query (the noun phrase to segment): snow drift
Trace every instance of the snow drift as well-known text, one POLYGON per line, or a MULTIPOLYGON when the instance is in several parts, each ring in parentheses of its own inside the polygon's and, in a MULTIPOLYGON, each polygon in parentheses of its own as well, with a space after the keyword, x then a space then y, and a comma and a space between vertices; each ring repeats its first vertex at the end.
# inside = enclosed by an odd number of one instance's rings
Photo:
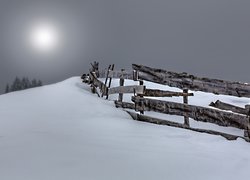
MULTIPOLYGON (((91 180, 118 180, 185 179, 221 179, 245 179, 249 177, 250 161, 250 144, 243 140, 229 141, 219 136, 208 135, 180 129, 134 121, 122 109, 116 109, 113 102, 104 100, 90 93, 90 88, 81 82, 78 76, 59 83, 0 96, 0 180, 78 180, 82 179, 91 180)), ((219 99, 242 106, 250 102, 249 98, 238 98, 227 96, 216 96, 211 94, 198 92, 189 100, 190 104, 196 104, 207 106, 212 101, 219 99)), ((199 126, 239 134, 243 132, 234 128, 226 128, 204 123, 193 122, 192 126, 199 126)), ((173 90, 174 88, 147 83, 147 87, 159 88, 173 90)), ((164 115, 164 118, 180 122, 184 118, 164 115)), ((171 98, 172 101, 182 101, 178 98, 171 98)), ((149 113, 150 115, 163 116, 157 113, 149 113)), ((117 98, 113 94, 110 99, 117 98)), ((129 99, 128 94, 125 98, 129 99)))

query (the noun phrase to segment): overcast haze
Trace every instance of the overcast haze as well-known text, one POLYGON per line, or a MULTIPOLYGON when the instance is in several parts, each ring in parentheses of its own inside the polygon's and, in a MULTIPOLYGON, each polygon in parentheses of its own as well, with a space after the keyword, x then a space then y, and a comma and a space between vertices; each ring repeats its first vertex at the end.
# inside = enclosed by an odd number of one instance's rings
POLYGON ((3 90, 7 82, 11 82, 16 76, 26 76, 33 78, 41 79, 45 84, 59 81, 75 75, 79 75, 88 70, 90 61, 98 60, 103 68, 112 62, 118 68, 130 68, 132 63, 138 63, 180 72, 184 71, 193 74, 223 79, 250 82, 249 68, 250 64, 250 1, 246 0, 69 0, 39 0, 0 0, 0 89, 3 90), (47 54, 37 52, 31 47, 27 38, 27 34, 33 26, 43 20, 53 24, 58 30, 60 34, 60 46, 54 51, 47 54))

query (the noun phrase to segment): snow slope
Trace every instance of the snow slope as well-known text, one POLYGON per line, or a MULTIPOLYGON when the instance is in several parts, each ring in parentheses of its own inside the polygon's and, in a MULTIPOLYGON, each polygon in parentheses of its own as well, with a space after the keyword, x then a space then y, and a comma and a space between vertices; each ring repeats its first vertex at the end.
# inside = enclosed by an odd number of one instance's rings
MULTIPOLYGON (((221 137, 198 133, 180 129, 134 121, 123 110, 115 108, 113 102, 104 100, 90 93, 89 87, 81 82, 78 76, 59 83, 0 96, 0 180, 7 180, 115 180, 163 180, 168 179, 175 180, 179 179, 192 180, 200 179, 215 180, 247 179, 250 174, 250 144, 240 139, 236 141, 228 141, 221 137)), ((190 98, 191 104, 207 105, 210 100, 221 98, 225 101, 234 102, 240 106, 250 102, 249 98, 235 98, 227 96, 215 96, 210 94, 208 99, 203 93, 197 93, 197 97, 190 98)), ((233 128, 228 128, 225 130, 237 134, 242 132, 233 128)), ((181 120, 174 116, 167 116, 168 119, 181 120)), ((204 123, 200 126, 219 127, 204 123)), ((157 86, 149 82, 149 86, 157 86)), ((164 86, 160 88, 173 89, 164 86)), ((170 100, 181 101, 176 98, 170 100)), ((111 100, 117 97, 112 95, 111 100)))

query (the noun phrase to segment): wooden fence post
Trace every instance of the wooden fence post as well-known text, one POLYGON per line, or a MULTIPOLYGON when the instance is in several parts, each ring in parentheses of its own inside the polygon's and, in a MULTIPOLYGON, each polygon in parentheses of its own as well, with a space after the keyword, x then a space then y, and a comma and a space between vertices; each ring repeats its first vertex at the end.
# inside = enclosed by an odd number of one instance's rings
POLYGON ((250 138, 250 105, 245 105, 245 108, 248 115, 246 116, 249 118, 248 125, 244 132, 244 137, 249 138, 250 138))
MULTIPOLYGON (((187 93, 188 95, 188 89, 183 89, 183 94, 184 92, 183 98, 183 102, 184 104, 188 104, 188 98, 187 93)), ((189 121, 189 117, 185 114, 184 119, 184 124, 189 127, 190 125, 189 121)))
POLYGON ((138 81, 138 71, 137 70, 133 70, 133 79, 134 81, 138 81))
MULTIPOLYGON (((123 75, 124 69, 121 69, 121 73, 120 82, 119 81, 120 85, 120 86, 124 86, 124 76, 123 75)), ((123 101, 123 93, 119 93, 118 101, 121 102, 123 101)))
POLYGON ((89 71, 94 72, 95 72, 98 78, 99 78, 99 63, 95 61, 94 61, 93 65, 91 62, 92 69, 89 71))
MULTIPOLYGON (((112 65, 109 65, 106 75, 105 81, 104 85, 105 83, 105 87, 106 87, 109 74, 111 66, 112 65)), ((105 96, 104 95, 104 94, 103 92, 101 97, 105 96)))
MULTIPOLYGON (((94 81, 93 72, 90 77, 90 83, 91 91, 94 95, 96 92, 96 87, 94 85, 94 81)), ((90 73, 91 73, 91 72, 90 71, 90 73)))
POLYGON ((97 92, 95 87, 92 83, 91 85, 91 92, 94 94, 97 92))
MULTIPOLYGON (((138 94, 139 98, 140 96, 139 106, 141 107, 140 114, 144 114, 144 105, 143 98, 143 94, 138 94)), ((143 80, 139 80, 139 85, 143 86, 143 80)))
MULTIPOLYGON (((109 84, 107 88, 109 89, 111 87, 112 77, 110 77, 109 80, 109 84)), ((111 69, 113 72, 114 68, 114 64, 112 64, 111 69)), ((108 99, 109 95, 107 91, 106 99, 108 99)))

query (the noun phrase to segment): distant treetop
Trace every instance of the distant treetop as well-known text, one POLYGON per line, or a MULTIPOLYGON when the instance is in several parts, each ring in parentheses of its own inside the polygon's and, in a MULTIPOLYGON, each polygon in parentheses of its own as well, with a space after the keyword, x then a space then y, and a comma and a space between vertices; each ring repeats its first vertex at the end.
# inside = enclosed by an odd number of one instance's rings
POLYGON ((42 86, 42 82, 43 81, 34 79, 31 81, 26 77, 24 77, 21 79, 17 77, 16 77, 12 84, 11 85, 7 84, 5 89, 5 93, 9 93, 10 92, 22 90, 31 88, 36 87, 42 86))

